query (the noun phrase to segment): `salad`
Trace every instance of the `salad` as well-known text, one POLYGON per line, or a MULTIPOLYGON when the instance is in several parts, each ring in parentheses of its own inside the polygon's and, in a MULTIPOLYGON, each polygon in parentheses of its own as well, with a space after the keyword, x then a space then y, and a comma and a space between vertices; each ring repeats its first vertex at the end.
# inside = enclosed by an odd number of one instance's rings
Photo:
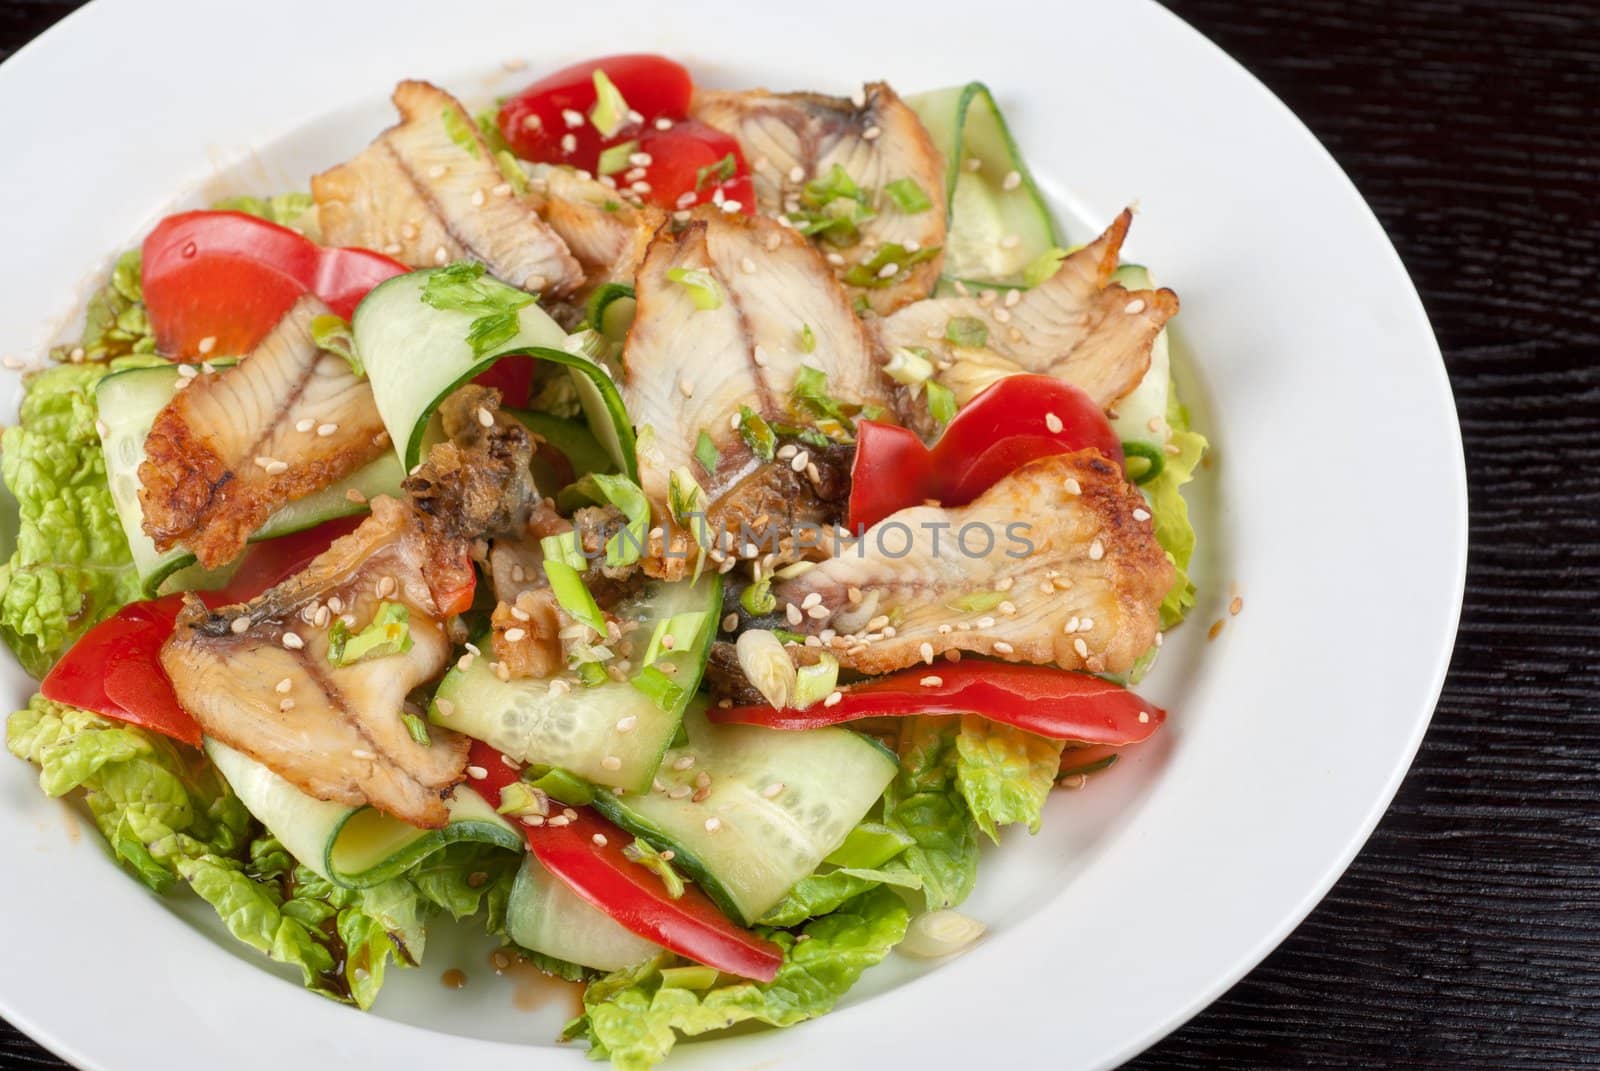
POLYGON ((1195 598, 1187 572, 1195 540, 1181 493, 1206 448, 1173 389, 1166 331, 1178 298, 1120 255, 1131 211, 1083 246, 1066 246, 988 90, 979 83, 905 98, 878 82, 849 97, 696 87, 687 69, 662 56, 623 54, 566 67, 477 114, 426 81, 397 86, 397 123, 298 193, 244 196, 167 217, 125 255, 87 307, 82 337, 28 377, 19 419, 0 439, 0 475, 20 507, 16 548, 0 571, 0 635, 40 686, 5 734, 51 796, 79 794, 118 863, 157 894, 200 896, 238 940, 298 972, 313 991, 367 1009, 392 969, 416 967, 441 920, 480 926, 543 971, 584 984, 582 1013, 565 1032, 625 1070, 657 1064, 679 1039, 753 1022, 783 1027, 824 1013, 891 950, 928 958, 960 953, 985 927, 958 910, 976 884, 981 842, 1016 824, 1036 833, 1053 787, 1078 787, 1158 730, 1166 713, 1132 691, 1195 598))

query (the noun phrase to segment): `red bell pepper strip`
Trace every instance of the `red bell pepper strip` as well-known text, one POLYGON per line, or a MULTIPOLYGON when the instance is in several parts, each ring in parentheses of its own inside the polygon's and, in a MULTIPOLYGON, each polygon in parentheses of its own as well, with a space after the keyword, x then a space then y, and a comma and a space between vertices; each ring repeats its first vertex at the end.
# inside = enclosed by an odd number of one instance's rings
POLYGON ((648 188, 642 195, 644 200, 670 211, 707 203, 725 204, 736 203, 741 214, 754 215, 755 197, 752 179, 738 142, 726 133, 695 120, 683 119, 663 131, 652 126, 638 137, 637 152, 649 156, 651 162, 643 167, 643 180, 648 188))
POLYGON ((910 715, 971 713, 1052 739, 1120 745, 1142 742, 1165 722, 1166 712, 1125 688, 1092 675, 1043 666, 965 660, 959 663, 916 668, 839 689, 842 698, 830 706, 819 703, 803 709, 778 709, 767 705, 709 709, 708 716, 714 722, 758 725, 783 730, 806 730, 867 718, 910 715))
MULTIPOLYGON (((41 682, 40 689, 45 698, 154 731, 195 747, 201 744, 201 728, 179 702, 159 660, 160 651, 171 634, 183 600, 180 594, 129 604, 92 628, 61 658, 41 682)), ((211 608, 246 601, 301 570, 336 538, 354 528, 359 519, 350 518, 329 522, 308 530, 250 546, 237 572, 225 587, 198 595, 211 608)))
POLYGON ((596 173, 602 148, 636 138, 658 118, 676 119, 687 115, 693 86, 688 69, 666 57, 653 54, 621 54, 576 63, 544 77, 504 103, 497 117, 497 126, 515 154, 531 161, 569 165, 596 173), (642 122, 627 119, 607 137, 589 119, 597 100, 594 71, 602 70, 642 122))
MULTIPOLYGON (((623 855, 623 847, 632 840, 624 831, 586 810, 577 810, 577 819, 565 825, 522 826, 530 849, 542 865, 566 883, 585 900, 631 932, 701 964, 742 977, 771 982, 783 963, 782 950, 774 943, 734 924, 698 889, 689 885, 678 899, 669 898, 659 878, 623 855)), ((469 755, 470 771, 486 775, 468 782, 492 805, 499 806, 501 791, 519 778, 519 771, 507 765, 503 755, 488 745, 475 740, 469 755)))
POLYGON ((142 290, 159 351, 173 359, 246 353, 259 343, 301 295, 312 292, 336 314, 348 319, 361 299, 377 284, 409 269, 388 257, 365 249, 322 247, 294 231, 243 213, 228 211, 192 211, 167 217, 149 235, 142 246, 142 290))
POLYGON ((966 505, 1015 469, 1043 457, 1093 448, 1121 466, 1123 459, 1122 447, 1100 408, 1083 391, 1049 375, 1017 375, 1004 378, 984 390, 961 409, 932 448, 924 447, 919 438, 907 429, 863 420, 858 426, 848 522, 853 531, 870 526, 899 510, 934 499, 945 506, 966 505))

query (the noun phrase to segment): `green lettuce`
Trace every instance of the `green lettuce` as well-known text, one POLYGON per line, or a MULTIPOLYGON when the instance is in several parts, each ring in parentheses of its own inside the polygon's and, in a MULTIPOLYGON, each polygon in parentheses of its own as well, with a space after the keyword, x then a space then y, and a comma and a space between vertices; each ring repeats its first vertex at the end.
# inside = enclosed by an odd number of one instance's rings
POLYGON ((666 955, 605 977, 589 986, 584 995, 584 1014, 567 1027, 566 1036, 587 1038, 594 1058, 608 1058, 619 1071, 645 1071, 668 1056, 679 1036, 695 1036, 751 1021, 783 1028, 828 1012, 867 968, 881 961, 903 937, 910 918, 906 906, 891 890, 878 889, 855 898, 835 912, 807 924, 799 936, 783 930, 762 931, 784 950, 784 963, 771 983, 758 983, 732 978, 705 991, 662 987, 661 969, 674 961, 666 955))
POLYGON ((113 358, 134 354, 154 354, 155 344, 142 296, 141 276, 142 260, 140 249, 126 251, 118 258, 107 281, 90 299, 86 307, 84 329, 79 342, 62 344, 53 351, 53 358, 64 363, 102 363, 113 358))
POLYGON ((238 211, 292 229, 315 240, 319 237, 316 225, 315 202, 309 193, 289 192, 264 198, 246 195, 225 198, 210 205, 213 211, 238 211))
POLYGON ((507 904, 523 854, 492 845, 469 843, 452 844, 420 861, 406 875, 430 908, 442 911, 458 921, 481 915, 489 934, 504 933, 507 904))
POLYGON ((19 527, 14 553, 0 569, 0 635, 30 673, 41 677, 62 651, 97 622, 142 592, 110 494, 96 422, 95 385, 110 369, 103 364, 62 364, 32 377, 21 405, 19 423, 0 436, 0 475, 19 505, 19 527))
POLYGON ((796 884, 783 899, 759 920, 763 925, 786 927, 833 912, 850 900, 879 886, 892 886, 914 891, 922 888, 922 877, 897 859, 880 868, 838 868, 808 876, 796 884))
POLYGON ((1052 740, 974 715, 964 715, 956 739, 957 754, 956 771, 957 786, 979 828, 993 841, 998 841, 998 826, 1025 822, 1031 834, 1040 829, 1043 805, 1051 790, 1059 767, 1063 742, 1052 740))
POLYGON ((1150 504, 1155 536, 1177 568, 1177 577, 1161 606, 1161 628, 1166 629, 1178 624, 1195 603, 1195 588, 1188 573, 1196 543, 1196 535, 1189 517, 1187 505, 1179 490, 1192 479, 1208 445, 1206 438, 1192 430, 1189 410, 1180 402, 1175 381, 1169 388, 1167 422, 1172 431, 1170 442, 1177 452, 1168 452, 1162 472, 1142 487, 1150 504))
POLYGON ((901 769, 884 794, 884 824, 910 836, 915 843, 906 850, 902 861, 919 877, 928 910, 953 907, 963 902, 975 886, 978 856, 977 825, 957 785, 957 726, 955 717, 919 716, 903 720, 899 745, 901 769))

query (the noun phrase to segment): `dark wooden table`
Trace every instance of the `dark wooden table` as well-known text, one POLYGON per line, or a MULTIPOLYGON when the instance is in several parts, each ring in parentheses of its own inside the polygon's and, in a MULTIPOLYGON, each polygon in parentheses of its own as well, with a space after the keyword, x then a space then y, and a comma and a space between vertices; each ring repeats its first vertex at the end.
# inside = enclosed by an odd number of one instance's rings
MULTIPOLYGON (((1285 944, 1213 1007, 1129 1066, 1144 1070, 1190 1068, 1568 1068, 1600 1065, 1600 487, 1600 3, 1511 0, 1273 0, 1260 4, 1173 0, 1170 6, 1246 65, 1295 110, 1345 167, 1383 220, 1420 289, 1443 347, 1461 416, 1473 507, 1467 599, 1453 669, 1417 763, 1370 843, 1327 899, 1285 944)), ((77 6, 69 0, 0 0, 0 59, 77 6)), ((0 1070, 63 1066, 0 1022, 0 1070)))

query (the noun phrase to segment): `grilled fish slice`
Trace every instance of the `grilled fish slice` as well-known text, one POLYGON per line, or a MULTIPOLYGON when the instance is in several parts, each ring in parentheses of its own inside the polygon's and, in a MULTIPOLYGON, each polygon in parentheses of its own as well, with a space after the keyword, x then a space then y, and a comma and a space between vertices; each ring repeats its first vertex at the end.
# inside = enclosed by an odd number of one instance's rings
POLYGON ((1124 672, 1153 641, 1159 626, 1159 605, 1173 582, 1174 570, 1157 541, 1143 497, 1095 450, 1037 460, 1004 478, 973 503, 959 508, 917 507, 900 511, 866 532, 860 548, 850 548, 773 589, 790 628, 822 637, 845 668, 876 676, 958 651, 1092 672, 1124 672))
POLYGON ((203 565, 212 568, 235 558, 251 535, 277 508, 333 483, 376 458, 391 445, 366 380, 357 377, 342 357, 318 348, 311 336, 311 321, 328 310, 313 296, 301 298, 256 349, 235 366, 194 377, 157 416, 146 442, 146 459, 139 468, 144 529, 162 551, 181 544, 192 550, 203 565))
POLYGON ((583 282, 583 271, 560 237, 540 219, 533 205, 506 182, 474 121, 454 97, 425 81, 403 81, 392 96, 402 120, 351 161, 314 177, 311 183, 324 239, 330 245, 360 246, 381 251, 413 267, 437 266, 468 257, 482 262, 494 276, 528 290, 558 295, 573 290, 583 282))
MULTIPOLYGON (((659 518, 670 516, 670 477, 674 469, 686 468, 706 492, 713 515, 722 497, 738 484, 761 491, 771 480, 747 481, 762 465, 734 421, 744 405, 768 420, 790 421, 790 398, 803 366, 823 372, 830 396, 856 404, 891 405, 891 384, 878 367, 869 337, 820 255, 797 234, 773 221, 705 210, 676 234, 662 230, 652 242, 636 281, 638 308, 624 351, 623 397, 637 425, 653 429, 643 440, 639 455, 641 483, 659 518), (715 287, 716 308, 699 308, 694 287, 671 276, 680 271, 705 273, 715 287), (702 432, 718 448, 715 472, 705 472, 694 457, 702 432)), ((795 471, 808 472, 803 458, 795 471)))
POLYGON ((372 502, 372 515, 299 574, 247 604, 210 612, 195 599, 187 605, 161 657, 181 704, 195 716, 205 733, 255 758, 314 797, 354 806, 369 804, 414 825, 438 828, 449 819, 441 795, 462 777, 469 741, 457 734, 433 727, 427 745, 414 740, 401 720, 408 691, 442 672, 452 648, 423 571, 426 537, 410 506, 382 496, 372 502), (328 659, 330 629, 339 621, 356 633, 371 621, 382 603, 397 603, 408 609, 409 651, 338 668, 328 659))
POLYGON ((1149 367, 1151 346, 1160 330, 1178 310, 1178 297, 1168 289, 1131 291, 1109 281, 1133 215, 1126 209, 1097 240, 1065 259, 1055 275, 1009 304, 997 292, 926 300, 909 306, 876 324, 879 337, 887 352, 900 347, 925 347, 937 363, 950 362, 949 370, 939 377, 962 404, 1001 377, 1019 372, 1050 374, 1084 390, 1094 401, 1107 408, 1137 385, 1149 367), (986 338, 981 346, 957 346, 946 336, 951 321, 962 317, 982 324, 986 338))
POLYGON ((585 272, 587 288, 610 281, 631 283, 653 235, 667 220, 666 214, 656 206, 635 204, 620 197, 615 189, 566 167, 540 168, 532 180, 529 201, 568 247, 585 272))
MULTIPOLYGON (((829 176, 837 164, 867 196, 875 216, 859 226, 860 242, 846 248, 825 247, 843 258, 834 268, 841 278, 855 265, 869 260, 878 247, 895 242, 909 251, 943 249, 947 225, 942 207, 943 160, 916 114, 883 82, 866 85, 859 105, 852 100, 805 93, 781 94, 764 91, 696 91, 690 115, 735 137, 751 166, 758 207, 767 216, 787 215, 798 222, 805 183, 829 176), (929 208, 916 212, 901 211, 882 189, 901 178, 915 182, 931 202, 929 208)), ((881 280, 883 285, 851 287, 852 295, 862 295, 873 310, 884 315, 932 293, 942 262, 942 253, 881 280)))

